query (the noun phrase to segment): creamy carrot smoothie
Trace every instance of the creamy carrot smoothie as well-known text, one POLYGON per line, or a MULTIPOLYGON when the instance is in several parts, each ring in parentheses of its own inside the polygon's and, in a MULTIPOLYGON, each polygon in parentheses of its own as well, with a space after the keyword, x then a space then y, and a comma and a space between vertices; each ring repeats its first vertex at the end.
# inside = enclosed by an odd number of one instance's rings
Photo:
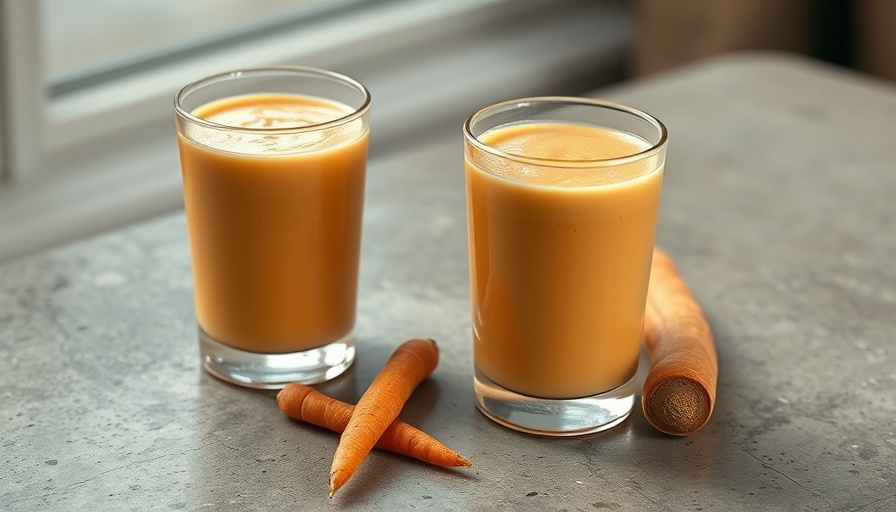
POLYGON ((533 122, 494 128, 476 137, 483 144, 510 156, 502 159, 487 153, 467 151, 466 168, 475 368, 500 386, 523 395, 555 399, 569 399, 599 394, 628 382, 636 371, 655 228, 663 175, 662 161, 655 158, 605 165, 606 161, 639 154, 650 148, 650 143, 631 134, 606 128, 572 123, 533 122))
MULTIPOLYGON (((185 202, 193 265, 197 320, 201 328, 217 341, 245 351, 271 353, 297 352, 321 346, 350 334, 354 325, 360 236, 368 139, 366 127, 358 127, 311 134, 297 132, 295 136, 198 131, 189 138, 179 137, 185 202)), ((354 111, 341 103, 307 96, 280 94, 256 94, 225 98, 194 109, 193 116, 226 126, 264 130, 313 126, 343 117, 354 111)))

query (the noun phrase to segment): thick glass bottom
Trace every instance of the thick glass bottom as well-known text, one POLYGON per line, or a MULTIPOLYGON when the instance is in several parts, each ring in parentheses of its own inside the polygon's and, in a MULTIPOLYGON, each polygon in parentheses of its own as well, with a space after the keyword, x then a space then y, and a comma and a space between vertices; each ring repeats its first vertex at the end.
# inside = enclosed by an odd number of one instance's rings
POLYGON ((200 351, 204 368, 211 374, 225 381, 247 387, 262 389, 280 389, 292 382, 299 382, 305 384, 315 384, 335 378, 350 367, 355 357, 355 339, 353 333, 324 346, 300 352, 275 354, 248 352, 228 346, 212 338, 200 326, 199 331, 200 351))
POLYGON ((502 387, 489 379, 478 370, 474 368, 474 389, 477 406, 487 417, 506 427, 528 433, 549 436, 573 436, 594 433, 609 429, 621 423, 630 413, 634 405, 636 388, 634 377, 621 386, 597 395, 573 399, 551 399, 532 397, 519 394, 502 387))

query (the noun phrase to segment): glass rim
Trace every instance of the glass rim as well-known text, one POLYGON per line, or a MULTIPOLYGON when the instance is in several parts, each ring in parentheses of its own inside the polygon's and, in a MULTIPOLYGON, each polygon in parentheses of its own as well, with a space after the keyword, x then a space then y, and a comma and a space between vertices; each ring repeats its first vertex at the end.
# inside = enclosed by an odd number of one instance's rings
POLYGON ((569 96, 539 96, 514 99, 493 104, 479 110, 468 118, 463 125, 464 139, 477 149, 497 157, 519 163, 552 168, 577 168, 617 166, 632 163, 652 157, 661 152, 667 144, 668 133, 665 125, 653 116, 641 110, 621 104, 601 99, 569 96), (506 152, 483 143, 472 132, 472 125, 483 116, 493 111, 510 107, 526 107, 536 103, 576 105, 591 107, 597 107, 619 111, 639 118, 647 122, 659 131, 659 140, 643 150, 632 154, 618 157, 595 159, 564 159, 532 157, 506 152))
POLYGON ((174 96, 175 113, 179 117, 192 123, 211 129, 254 134, 279 135, 297 134, 314 132, 337 127, 351 122, 363 116, 368 112, 371 102, 371 95, 364 85, 354 79, 339 73, 315 67, 281 65, 243 68, 212 74, 189 83, 181 88, 174 96), (182 106, 183 99, 190 93, 202 86, 230 80, 238 80, 245 77, 264 75, 265 74, 292 74, 327 78, 349 85, 360 93, 363 101, 361 105, 348 114, 326 122, 297 127, 259 128, 247 128, 223 124, 207 120, 194 115, 182 106))

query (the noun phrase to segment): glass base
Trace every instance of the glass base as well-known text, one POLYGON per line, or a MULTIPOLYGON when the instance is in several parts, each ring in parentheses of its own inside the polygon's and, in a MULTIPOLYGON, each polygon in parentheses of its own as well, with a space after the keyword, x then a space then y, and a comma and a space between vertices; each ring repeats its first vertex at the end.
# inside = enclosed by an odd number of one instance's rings
POLYGON ((484 376, 478 369, 474 369, 474 389, 477 406, 487 417, 506 427, 527 433, 550 436, 573 436, 594 433, 609 429, 621 423, 630 413, 634 405, 636 388, 634 377, 621 386, 603 393, 591 396, 573 399, 551 399, 532 397, 519 394, 502 387, 484 376))
POLYGON ((291 353, 258 353, 245 351, 228 346, 219 342, 199 328, 200 351, 204 368, 211 374, 221 379, 238 385, 259 389, 280 389, 292 382, 299 382, 305 384, 315 384, 335 378, 350 367, 355 358, 355 339, 353 333, 327 345, 306 351, 291 353))

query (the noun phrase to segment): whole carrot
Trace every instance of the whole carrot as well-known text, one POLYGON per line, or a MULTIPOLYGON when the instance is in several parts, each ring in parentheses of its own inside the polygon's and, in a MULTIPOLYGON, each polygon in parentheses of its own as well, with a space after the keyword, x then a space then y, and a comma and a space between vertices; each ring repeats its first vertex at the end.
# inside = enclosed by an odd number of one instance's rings
MULTIPOLYGON (((344 431, 354 410, 353 406, 322 394, 310 387, 297 383, 290 383, 279 392, 276 399, 278 407, 286 416, 322 427, 340 433, 344 431)), ((376 447, 418 459, 431 464, 445 466, 472 466, 470 462, 426 433, 396 418, 389 426, 376 443, 376 447)))
POLYGON ((439 353, 435 341, 428 339, 412 339, 399 346, 392 355, 380 373, 361 397, 352 414, 341 437, 334 456, 329 479, 329 493, 330 497, 350 478, 393 421, 397 418, 404 404, 418 384, 434 370, 438 362, 439 353))
POLYGON ((714 407, 718 370, 717 356, 712 333, 700 307, 692 295, 668 254, 657 247, 654 252, 645 316, 644 343, 651 365, 642 394, 642 408, 649 423, 662 432, 683 437, 694 433, 707 423, 714 407))

